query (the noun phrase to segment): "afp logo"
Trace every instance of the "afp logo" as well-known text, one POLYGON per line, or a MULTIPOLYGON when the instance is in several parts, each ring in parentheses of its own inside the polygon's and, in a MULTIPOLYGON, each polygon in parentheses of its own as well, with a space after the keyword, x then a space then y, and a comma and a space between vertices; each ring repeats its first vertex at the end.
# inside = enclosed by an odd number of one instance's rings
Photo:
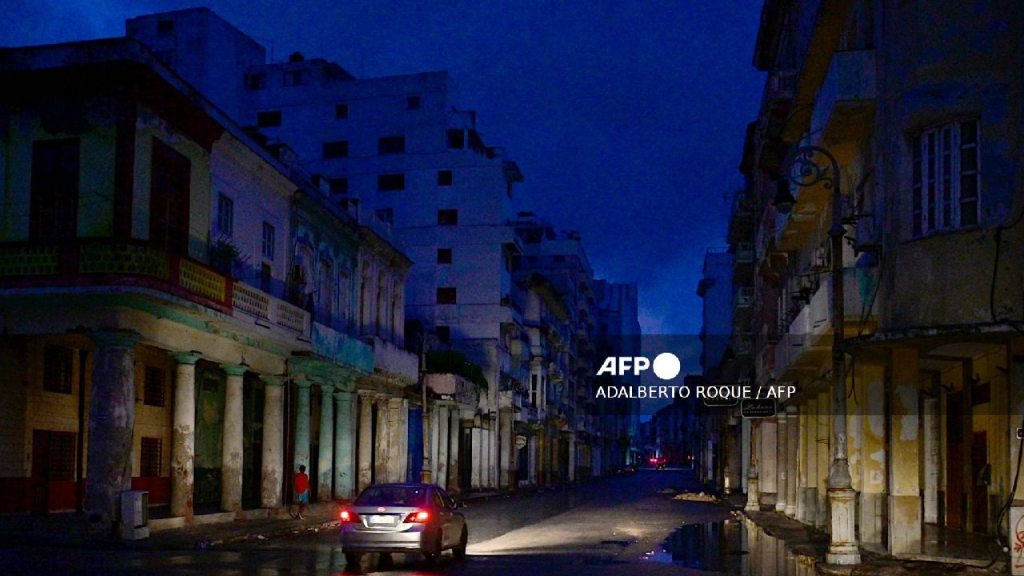
POLYGON ((653 363, 648 357, 630 357, 626 356, 620 357, 611 356, 606 358, 595 375, 624 376, 630 374, 637 376, 651 368, 655 375, 662 380, 671 380, 678 376, 681 370, 680 360, 675 354, 664 352, 655 357, 653 363))

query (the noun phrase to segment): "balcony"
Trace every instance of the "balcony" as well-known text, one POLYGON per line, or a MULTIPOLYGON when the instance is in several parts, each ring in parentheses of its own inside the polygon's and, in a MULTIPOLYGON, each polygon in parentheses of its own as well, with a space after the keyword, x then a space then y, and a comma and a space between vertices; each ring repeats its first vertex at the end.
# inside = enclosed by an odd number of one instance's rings
POLYGON ((848 142, 857 142, 872 130, 876 95, 876 79, 875 50, 868 49, 834 53, 825 78, 818 92, 811 119, 811 133, 820 135, 820 142, 828 146, 834 146, 848 142))
MULTIPOLYGON (((821 284, 808 301, 801 309, 775 347, 775 367, 778 379, 787 379, 795 371, 816 371, 830 356, 832 328, 832 278, 826 279, 821 284)), ((852 337, 864 330, 870 330, 875 321, 878 307, 875 297, 878 278, 877 268, 845 268, 843 276, 844 288, 844 315, 845 337, 852 337)))
POLYGON ((419 359, 417 355, 377 336, 364 336, 363 340, 372 347, 374 362, 374 371, 383 373, 400 378, 409 383, 415 383, 418 375, 419 359))

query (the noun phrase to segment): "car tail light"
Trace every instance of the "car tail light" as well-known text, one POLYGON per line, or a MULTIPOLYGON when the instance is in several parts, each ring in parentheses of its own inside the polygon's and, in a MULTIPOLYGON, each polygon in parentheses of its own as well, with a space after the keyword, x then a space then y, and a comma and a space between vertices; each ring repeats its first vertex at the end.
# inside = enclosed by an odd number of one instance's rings
POLYGON ((360 520, 359 515, 353 511, 347 510, 342 510, 340 513, 340 518, 341 522, 345 523, 352 522, 359 522, 360 520))
POLYGON ((416 512, 410 513, 404 520, 405 523, 423 523, 428 521, 429 517, 429 512, 421 510, 416 512))

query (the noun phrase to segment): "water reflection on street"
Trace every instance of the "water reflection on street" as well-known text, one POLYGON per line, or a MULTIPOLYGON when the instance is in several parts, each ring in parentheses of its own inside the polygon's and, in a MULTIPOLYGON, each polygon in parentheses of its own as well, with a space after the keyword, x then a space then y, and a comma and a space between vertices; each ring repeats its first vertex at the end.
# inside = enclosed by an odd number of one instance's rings
POLYGON ((652 562, 667 563, 691 569, 741 576, 815 576, 814 564, 811 558, 795 555, 786 546, 784 541, 769 534, 745 517, 739 517, 718 522, 687 524, 674 531, 663 543, 661 547, 644 555, 645 559, 652 562))

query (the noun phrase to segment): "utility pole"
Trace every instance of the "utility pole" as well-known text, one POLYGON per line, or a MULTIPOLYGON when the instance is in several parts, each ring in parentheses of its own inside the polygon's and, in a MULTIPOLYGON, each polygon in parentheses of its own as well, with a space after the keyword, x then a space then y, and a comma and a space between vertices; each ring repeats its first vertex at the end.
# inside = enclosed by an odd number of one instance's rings
POLYGON ((421 414, 423 454, 421 472, 421 482, 426 483, 432 483, 432 477, 430 453, 431 448, 429 414, 426 371, 426 344, 427 340, 426 329, 424 328, 420 335, 419 366, 419 376, 421 392, 421 414))

